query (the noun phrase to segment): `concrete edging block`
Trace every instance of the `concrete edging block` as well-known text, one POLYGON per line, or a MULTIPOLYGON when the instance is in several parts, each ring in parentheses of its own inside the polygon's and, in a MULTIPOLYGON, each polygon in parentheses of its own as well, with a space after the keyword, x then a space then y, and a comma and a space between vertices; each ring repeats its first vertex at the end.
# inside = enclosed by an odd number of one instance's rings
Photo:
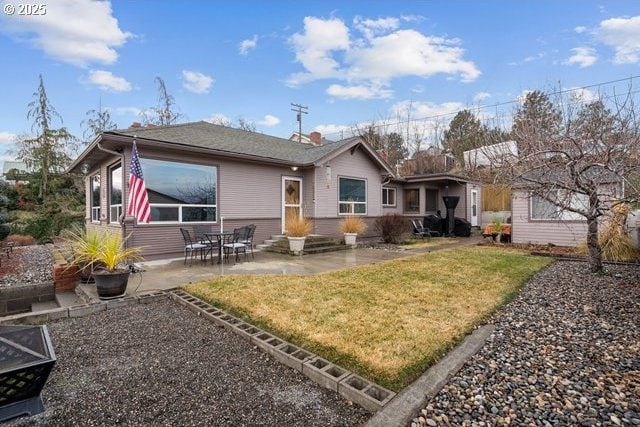
POLYGON ((234 325, 233 331, 237 334, 242 338, 248 340, 246 341, 251 341, 251 337, 260 333, 264 332, 264 331, 250 324, 244 322, 240 322, 239 324, 234 325))
POLYGON ((356 403, 366 409, 374 413, 378 411, 389 401, 395 396, 395 393, 385 389, 355 374, 351 374, 338 383, 338 393, 344 397, 356 403))
POLYGON ((93 303, 82 305, 72 306, 68 308, 69 313, 69 317, 82 317, 94 313, 104 311, 107 309, 107 304, 102 302, 98 303, 93 303))
POLYGON ((121 298, 107 301, 105 302, 108 311, 109 310, 125 306, 136 304, 139 302, 138 298, 130 296, 129 296, 121 298))
POLYGON ((301 372, 303 371, 303 363, 317 356, 288 342, 284 342, 276 348, 273 354, 274 357, 282 363, 301 372))
POLYGON ((162 299, 167 297, 166 293, 161 291, 154 291, 148 293, 137 295, 137 299, 138 299, 140 303, 149 303, 157 300, 162 299))
POLYGON ((318 356, 316 356, 308 360, 302 364, 302 373, 322 386, 334 391, 338 391, 339 387, 339 382, 351 374, 350 372, 318 356))

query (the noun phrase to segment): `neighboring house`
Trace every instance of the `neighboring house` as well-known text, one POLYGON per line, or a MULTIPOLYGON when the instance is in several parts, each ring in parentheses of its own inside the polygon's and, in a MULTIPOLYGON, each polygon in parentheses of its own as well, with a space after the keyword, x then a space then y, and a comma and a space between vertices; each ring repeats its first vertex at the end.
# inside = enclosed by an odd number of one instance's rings
POLYGON ((505 160, 518 156, 518 152, 517 143, 514 141, 507 141, 498 143, 481 147, 463 152, 463 157, 466 170, 467 169, 474 170, 480 167, 500 167, 504 164, 505 160))
MULTIPOLYGON (((533 194, 521 185, 515 184, 512 190, 512 243, 552 244, 562 246, 577 246, 586 242, 587 230, 587 222, 584 217, 574 212, 562 209, 546 198, 533 194)), ((609 174, 609 178, 600 178, 600 191, 605 203, 613 199, 622 197, 622 185, 616 177, 609 174)), ((566 190, 559 189, 550 191, 549 195, 554 197, 561 201, 561 205, 567 205, 576 207, 587 206, 588 202, 586 195, 574 193, 566 190)), ((603 172, 600 176, 605 177, 603 172)))
POLYGON ((11 184, 15 184, 17 180, 10 179, 17 177, 24 176, 33 170, 27 167, 26 163, 19 161, 4 161, 3 170, 2 174, 4 179, 11 184), (8 174, 13 176, 9 177, 7 176, 8 174))
MULTIPOLYGON (((361 215, 369 226, 368 235, 375 235, 374 222, 384 214, 397 212, 409 216, 419 216, 441 210, 441 196, 446 194, 463 196, 457 211, 458 215, 471 220, 472 184, 463 178, 447 175, 397 178, 393 171, 368 144, 355 137, 333 143, 311 133, 312 143, 304 143, 204 122, 196 122, 170 126, 109 131, 99 135, 71 165, 68 172, 85 174, 87 199, 86 218, 88 226, 120 229, 127 234, 131 233, 131 245, 144 246, 144 255, 149 258, 181 253, 184 245, 178 228, 206 224, 217 230, 223 218, 225 230, 252 223, 257 225, 255 241, 259 242, 286 230, 286 219, 289 214, 303 215, 313 220, 316 234, 339 236, 338 221, 347 214, 361 215), (151 208, 152 217, 150 224, 137 224, 133 218, 123 216, 127 202, 127 186, 131 149, 134 139, 137 143, 151 208), (409 204, 405 197, 414 197, 409 204)), ((474 193, 478 205, 478 190, 474 193)))

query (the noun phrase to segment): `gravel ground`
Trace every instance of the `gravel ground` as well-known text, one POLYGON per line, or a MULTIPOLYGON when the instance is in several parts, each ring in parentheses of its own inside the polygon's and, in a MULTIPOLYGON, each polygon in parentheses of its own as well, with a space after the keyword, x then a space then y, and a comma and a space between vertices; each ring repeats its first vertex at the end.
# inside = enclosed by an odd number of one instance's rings
POLYGON ((495 315, 491 321, 497 328, 486 344, 445 386, 414 419, 411 425, 499 426, 504 425, 546 426, 565 425, 595 426, 640 425, 640 266, 608 266, 611 275, 597 276, 588 273, 587 264, 578 262, 558 262, 534 277, 519 296, 495 315))
POLYGON ((15 247, 9 259, 2 255, 0 270, 0 287, 5 287, 26 284, 35 284, 49 282, 53 282, 52 272, 53 258, 47 247, 40 245, 33 246, 27 246, 15 247))
POLYGON ((43 393, 46 411, 42 415, 14 420, 9 424, 14 426, 37 425, 93 426, 104 425, 257 426, 351 426, 363 424, 370 416, 365 411, 315 384, 300 373, 280 364, 238 336, 205 320, 169 299, 148 304, 140 304, 94 314, 87 317, 66 319, 48 324, 58 361, 43 393))

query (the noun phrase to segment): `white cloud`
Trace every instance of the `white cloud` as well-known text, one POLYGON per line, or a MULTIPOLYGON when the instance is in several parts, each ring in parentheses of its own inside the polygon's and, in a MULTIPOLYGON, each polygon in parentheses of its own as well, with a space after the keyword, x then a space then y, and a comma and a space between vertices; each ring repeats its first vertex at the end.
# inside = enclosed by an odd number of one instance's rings
POLYGON ((337 140, 353 136, 352 127, 346 125, 324 124, 313 127, 313 131, 321 133, 323 137, 326 137, 331 140, 337 140))
POLYGON ((196 71, 184 70, 182 71, 183 83, 183 87, 189 91, 193 93, 200 94, 208 93, 215 80, 212 77, 196 71))
POLYGON ((337 84, 332 84, 327 89, 326 93, 334 97, 344 99, 373 99, 377 98, 384 99, 392 97, 394 91, 378 86, 371 86, 359 85, 345 86, 337 84))
POLYGON ((457 102, 446 102, 439 104, 431 102, 421 102, 406 100, 394 104, 390 109, 390 112, 395 116, 406 117, 407 111, 411 111, 411 117, 414 119, 426 118, 445 115, 449 114, 453 114, 464 108, 464 104, 457 102))
POLYGON ((278 125, 281 121, 278 117, 268 114, 264 116, 263 120, 259 121, 258 124, 261 125, 265 126, 270 127, 278 125))
POLYGON ((117 92, 127 92, 131 90, 132 86, 124 77, 113 76, 112 72, 101 70, 89 70, 88 81, 92 84, 98 86, 101 90, 117 92))
POLYGON ((354 18, 354 27, 364 34, 364 38, 352 38, 348 26, 338 18, 323 19, 314 17, 305 17, 304 22, 304 31, 293 35, 290 39, 296 55, 296 61, 303 65, 304 71, 290 75, 287 82, 293 86, 316 80, 327 79, 347 80, 348 86, 333 85, 330 91, 345 93, 347 88, 358 88, 359 92, 364 92, 364 88, 385 87, 395 78, 409 76, 428 77, 437 74, 447 74, 458 77, 463 81, 473 81, 479 76, 480 72, 474 63, 465 59, 460 40, 426 35, 415 30, 399 28, 401 19, 390 17, 372 20, 360 17, 354 18))
POLYGON ((332 52, 338 50, 343 51, 348 49, 350 41, 349 30, 342 20, 335 18, 325 20, 313 17, 304 17, 304 33, 295 33, 290 39, 296 54, 296 61, 302 64, 306 72, 293 74, 288 80, 289 84, 295 86, 313 80, 339 76, 339 63, 331 56, 332 52))
POLYGON ((121 30, 118 21, 112 14, 111 3, 107 1, 75 0, 57 0, 47 6, 46 15, 8 15, 0 14, 0 20, 2 32, 15 36, 17 41, 24 41, 42 50, 48 55, 61 61, 84 67, 91 63, 113 64, 119 57, 116 49, 122 46, 133 34, 121 30))
POLYGON ((117 107, 112 109, 113 112, 117 115, 127 115, 140 116, 143 110, 137 107, 126 106, 124 107, 117 107))
POLYGON ((629 18, 613 18, 602 21, 596 31, 597 37, 606 45, 611 47, 615 50, 614 63, 619 64, 627 64, 640 62, 640 16, 636 16, 629 18))
POLYGON ((491 97, 491 94, 487 92, 479 92, 474 95, 473 100, 475 102, 481 102, 491 97))
POLYGON ((584 33, 587 29, 587 27, 583 26, 576 26, 574 29, 575 32, 579 34, 584 33))
POLYGON ((526 100, 526 98, 528 94, 533 92, 533 90, 527 89, 523 90, 522 90, 521 94, 516 97, 516 99, 515 99, 518 104, 523 105, 526 100))
POLYGON ((254 34, 253 38, 249 39, 242 40, 239 45, 239 54, 244 56, 248 55, 249 52, 257 47, 258 36, 254 34))
POLYGON ((367 39, 371 39, 376 35, 397 29, 399 25, 399 19, 394 17, 381 18, 375 20, 356 16, 353 21, 354 25, 367 39))
POLYGON ((0 132, 0 145, 11 145, 15 143, 17 138, 17 135, 9 132, 0 132))
POLYGON ((213 124, 217 124, 226 126, 230 126, 232 124, 232 120, 223 114, 219 113, 214 113, 208 118, 207 118, 203 120, 213 124))
POLYGON ((568 89, 571 93, 571 98, 575 101, 581 103, 590 103, 597 100, 597 95, 592 91, 585 88, 581 88, 573 87, 568 89))
POLYGON ((581 68, 585 68, 590 66, 594 64, 598 58, 595 49, 590 47, 586 47, 577 47, 570 50, 574 53, 565 61, 565 64, 572 65, 577 65, 581 68))

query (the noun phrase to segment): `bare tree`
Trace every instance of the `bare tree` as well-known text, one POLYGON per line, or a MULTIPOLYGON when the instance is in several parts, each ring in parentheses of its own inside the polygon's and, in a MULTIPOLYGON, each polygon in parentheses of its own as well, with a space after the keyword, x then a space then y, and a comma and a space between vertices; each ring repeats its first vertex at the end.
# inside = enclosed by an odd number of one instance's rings
POLYGON ((107 109, 103 109, 100 102, 98 110, 92 109, 86 112, 86 119, 81 122, 81 125, 84 129, 83 133, 84 145, 88 144, 95 136, 102 132, 116 129, 117 127, 116 123, 112 120, 109 112, 107 109))
POLYGON ((497 178, 512 184, 530 195, 533 210, 549 219, 586 219, 588 231, 586 237, 591 271, 602 272, 602 253, 598 237, 599 220, 615 205, 630 200, 620 190, 626 186, 626 194, 638 194, 628 190, 635 185, 629 178, 640 171, 639 155, 640 137, 637 107, 632 96, 633 92, 629 89, 625 96, 602 97, 587 104, 578 104, 561 94, 554 101, 539 91, 529 93, 526 100, 516 111, 512 129, 512 136, 518 144, 518 155, 501 156, 497 178))
POLYGON ((164 80, 160 77, 156 76, 155 80, 158 84, 158 103, 156 107, 152 107, 148 110, 142 112, 141 115, 143 121, 146 125, 150 124, 160 126, 165 126, 175 124, 184 116, 176 110, 178 109, 173 96, 169 94, 164 80))

